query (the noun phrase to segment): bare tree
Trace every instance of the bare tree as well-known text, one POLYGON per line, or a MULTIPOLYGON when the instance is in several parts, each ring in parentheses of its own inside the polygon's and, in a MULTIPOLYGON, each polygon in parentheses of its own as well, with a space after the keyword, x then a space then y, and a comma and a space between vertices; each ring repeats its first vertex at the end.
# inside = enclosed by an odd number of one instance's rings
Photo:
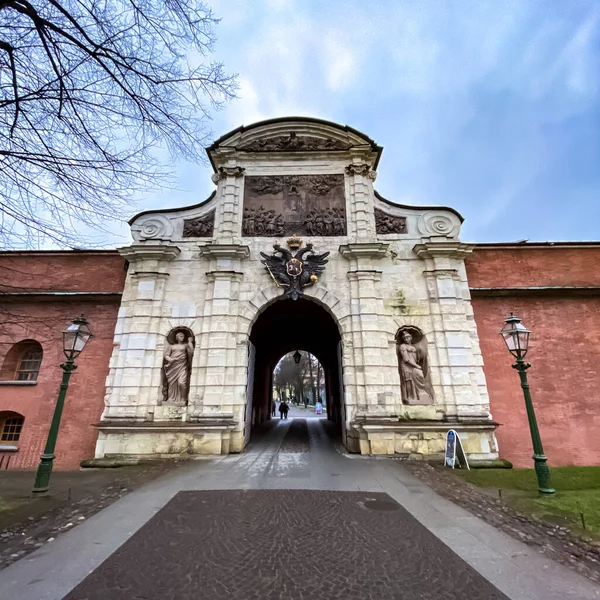
POLYGON ((168 175, 157 156, 167 148, 173 157, 194 161, 203 160, 202 148, 211 133, 206 126, 212 112, 236 94, 236 77, 226 74, 221 63, 206 61, 215 41, 216 20, 210 8, 198 0, 0 0, 0 244, 6 248, 33 247, 49 241, 60 246, 81 245, 81 224, 102 230, 102 223, 131 212, 130 203, 136 191, 168 182, 168 175))

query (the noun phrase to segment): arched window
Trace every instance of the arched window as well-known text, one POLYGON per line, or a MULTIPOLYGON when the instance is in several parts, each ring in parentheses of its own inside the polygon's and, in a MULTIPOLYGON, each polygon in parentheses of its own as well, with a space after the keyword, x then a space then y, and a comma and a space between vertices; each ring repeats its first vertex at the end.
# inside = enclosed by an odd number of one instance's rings
POLYGON ((0 412, 0 445, 16 446, 21 434, 24 422, 24 417, 18 413, 12 412, 0 412))
POLYGON ((43 357, 43 351, 41 345, 36 340, 24 340, 14 345, 8 352, 5 357, 0 374, 0 380, 7 381, 34 382, 37 380, 43 357))
POLYGON ((42 360, 43 354, 41 347, 30 347, 24 351, 21 357, 19 365, 17 370, 15 379, 19 381, 33 381, 37 379, 42 360))

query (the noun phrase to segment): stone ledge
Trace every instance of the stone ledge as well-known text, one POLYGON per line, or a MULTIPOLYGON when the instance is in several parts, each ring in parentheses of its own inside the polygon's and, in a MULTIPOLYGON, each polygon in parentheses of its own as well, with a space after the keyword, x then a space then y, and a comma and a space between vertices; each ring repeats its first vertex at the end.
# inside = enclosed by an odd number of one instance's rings
POLYGON ((396 420, 372 418, 358 418, 351 422, 349 428, 373 432, 376 431, 395 431, 408 432, 416 430, 433 431, 446 431, 453 429, 457 431, 484 430, 494 430, 500 425, 497 422, 488 420, 475 420, 467 422, 457 422, 434 420, 396 420))
POLYGON ((120 431, 133 432, 152 432, 177 431, 181 432, 215 430, 232 430, 239 424, 235 419, 212 418, 208 417, 194 422, 170 421, 137 421, 133 420, 103 421, 93 424, 93 426, 101 431, 110 432, 120 431))

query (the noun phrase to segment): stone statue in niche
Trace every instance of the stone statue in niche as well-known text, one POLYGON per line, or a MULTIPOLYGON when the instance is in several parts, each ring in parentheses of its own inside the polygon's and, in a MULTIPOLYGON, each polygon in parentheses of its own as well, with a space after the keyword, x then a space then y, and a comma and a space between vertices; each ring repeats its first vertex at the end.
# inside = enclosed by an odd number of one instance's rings
POLYGON ((396 335, 396 345, 401 385, 402 402, 409 405, 427 405, 433 403, 434 394, 431 382, 428 362, 427 343, 425 336, 415 327, 402 327, 396 335))
POLYGON ((395 233, 400 234, 407 233, 406 217, 398 217, 390 215, 375 207, 375 211, 376 232, 379 234, 390 234, 395 233))
POLYGON ((163 402, 184 406, 188 404, 192 362, 195 346, 195 338, 190 329, 184 327, 180 327, 169 331, 163 359, 162 372, 162 390, 163 402))
POLYGON ((183 237, 212 237, 213 233, 215 211, 213 211, 207 215, 193 219, 184 220, 183 237))

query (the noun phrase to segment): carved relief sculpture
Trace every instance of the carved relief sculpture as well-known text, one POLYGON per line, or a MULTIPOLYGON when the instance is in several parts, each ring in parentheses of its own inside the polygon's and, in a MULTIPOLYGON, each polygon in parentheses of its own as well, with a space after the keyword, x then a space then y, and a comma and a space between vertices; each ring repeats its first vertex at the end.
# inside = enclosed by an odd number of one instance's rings
POLYGON ((277 287, 284 288, 284 293, 294 301, 304 293, 303 288, 312 285, 318 281, 319 277, 323 272, 328 261, 329 252, 318 255, 314 253, 312 244, 308 243, 305 247, 301 249, 302 239, 294 236, 286 241, 288 245, 295 253, 282 247, 277 243, 273 245, 275 253, 270 256, 264 253, 260 253, 263 258, 262 263, 277 287))
POLYGON ((249 152, 279 152, 302 151, 318 151, 341 150, 346 150, 351 146, 341 141, 328 138, 320 138, 312 136, 300 136, 295 132, 290 132, 289 135, 278 136, 267 139, 260 139, 249 143, 238 149, 249 152))
POLYGON ((375 207, 375 211, 376 232, 379 234, 402 234, 407 233, 406 217, 398 217, 390 215, 375 207))
POLYGON ((163 359, 162 374, 162 390, 163 402, 171 403, 184 406, 188 404, 192 362, 195 346, 195 339, 193 334, 188 328, 174 328, 168 335, 163 359))
POLYGON ((430 377, 427 352, 427 342, 425 336, 415 327, 405 327, 400 329, 396 337, 396 345, 401 385, 402 400, 405 404, 414 405, 425 405, 433 403, 434 395, 430 377))
POLYGON ((215 211, 212 212, 204 216, 193 219, 184 220, 183 237, 213 237, 215 211))
POLYGON ((347 229, 343 175, 318 175, 252 176, 245 177, 245 186, 242 230, 243 236, 263 236, 280 237, 297 233, 309 235, 330 236, 346 235, 347 229))

